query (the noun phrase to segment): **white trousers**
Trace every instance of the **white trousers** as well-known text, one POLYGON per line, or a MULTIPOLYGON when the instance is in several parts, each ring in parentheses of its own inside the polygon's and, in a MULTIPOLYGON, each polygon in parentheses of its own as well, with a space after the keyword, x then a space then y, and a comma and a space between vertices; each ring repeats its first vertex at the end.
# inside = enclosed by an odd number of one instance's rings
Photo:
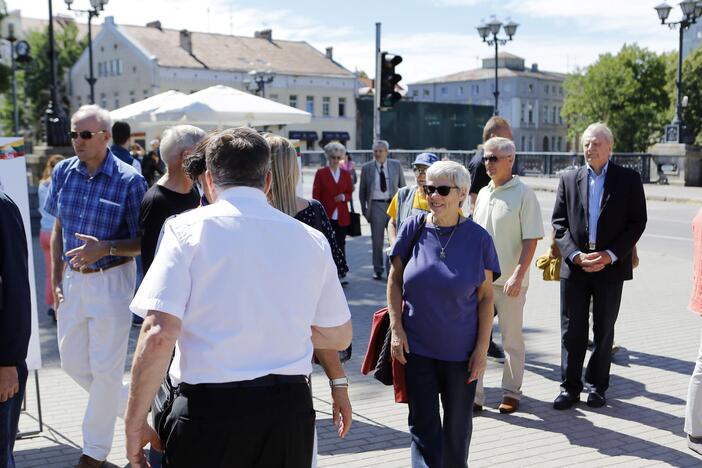
POLYGON ((126 405, 127 387, 122 383, 131 321, 129 305, 134 293, 136 270, 135 261, 101 272, 82 274, 67 268, 63 277, 64 300, 58 310, 57 334, 62 367, 71 378, 90 394, 82 425, 83 443, 83 453, 97 460, 105 460, 111 449, 116 417, 123 415, 126 405))
POLYGON ((684 430, 689 435, 696 437, 702 437, 702 338, 701 340, 696 363, 693 373, 690 380, 688 392, 684 430))
MULTIPOLYGON (((505 359, 501 384, 503 392, 503 396, 521 399, 521 388, 523 380, 525 361, 525 345, 523 335, 523 311, 526 299, 527 288, 521 288, 519 295, 515 297, 509 297, 503 291, 503 286, 494 285, 493 289, 494 301, 497 311, 498 323, 501 335, 501 340, 505 354, 505 359)), ((483 377, 478 380, 475 399, 475 404, 484 405, 485 399, 483 377)))

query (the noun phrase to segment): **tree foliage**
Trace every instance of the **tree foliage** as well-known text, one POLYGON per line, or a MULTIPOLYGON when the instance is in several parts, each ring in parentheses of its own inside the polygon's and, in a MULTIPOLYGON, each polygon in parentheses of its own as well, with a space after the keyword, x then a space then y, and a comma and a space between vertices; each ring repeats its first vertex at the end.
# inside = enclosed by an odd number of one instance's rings
MULTIPOLYGON (((697 47, 686 59, 683 65, 683 95, 688 97, 688 105, 683 110, 682 118, 686 124, 691 135, 697 135, 696 143, 702 145, 702 47, 697 47)), ((671 100, 675 99, 673 94, 671 100)))
MULTIPOLYGON (((18 103, 20 112, 20 127, 30 129, 32 135, 41 135, 40 129, 43 125, 43 116, 51 96, 51 73, 49 55, 48 26, 43 31, 30 31, 26 38, 31 47, 31 61, 23 65, 18 69, 17 76, 18 103)), ((66 82, 67 72, 75 63, 87 45, 86 40, 78 40, 78 29, 75 24, 70 22, 61 27, 54 27, 55 50, 57 58, 57 78, 59 86, 59 93, 64 110, 68 111, 70 104, 68 98, 66 82)), ((7 100, 0 112, 0 120, 4 128, 12 128, 12 105, 11 100, 7 100)))
POLYGON ((565 81, 566 95, 562 114, 569 128, 569 138, 580 135, 589 124, 598 121, 606 122, 615 135, 615 151, 623 152, 644 151, 656 139, 665 123, 665 114, 669 112, 670 96, 666 86, 666 57, 635 45, 625 45, 615 56, 609 53, 600 55, 597 61, 586 68, 568 76, 565 81))

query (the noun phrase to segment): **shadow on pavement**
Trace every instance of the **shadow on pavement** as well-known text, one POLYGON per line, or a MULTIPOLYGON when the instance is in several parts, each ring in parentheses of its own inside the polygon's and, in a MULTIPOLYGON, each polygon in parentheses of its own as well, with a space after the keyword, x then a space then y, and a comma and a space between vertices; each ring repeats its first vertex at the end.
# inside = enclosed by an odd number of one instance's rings
POLYGON ((317 420, 318 442, 318 455, 331 455, 359 453, 377 450, 382 450, 408 448, 410 444, 410 437, 408 433, 379 424, 371 424, 361 419, 363 417, 355 416, 359 419, 354 419, 350 432, 344 439, 340 439, 337 434, 331 418, 317 420))
POLYGON ((686 361, 666 356, 653 354, 623 348, 613 357, 613 364, 629 367, 632 365, 644 366, 664 370, 678 373, 687 376, 691 375, 695 365, 694 361, 686 361))

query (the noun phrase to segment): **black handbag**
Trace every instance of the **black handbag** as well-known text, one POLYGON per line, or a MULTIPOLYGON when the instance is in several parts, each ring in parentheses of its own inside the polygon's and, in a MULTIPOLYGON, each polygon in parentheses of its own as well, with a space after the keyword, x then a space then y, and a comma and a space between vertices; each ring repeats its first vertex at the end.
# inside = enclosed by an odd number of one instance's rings
POLYGON ((354 237, 361 236, 361 218, 360 213, 355 212, 354 208, 353 199, 350 202, 350 224, 347 231, 347 235, 354 237))

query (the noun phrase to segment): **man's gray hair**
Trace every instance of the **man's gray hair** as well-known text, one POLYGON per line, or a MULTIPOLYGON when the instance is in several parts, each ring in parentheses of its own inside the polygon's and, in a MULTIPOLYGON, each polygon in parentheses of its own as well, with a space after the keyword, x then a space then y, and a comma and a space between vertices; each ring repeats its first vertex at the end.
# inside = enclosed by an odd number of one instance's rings
POLYGON ((580 140, 584 143, 586 135, 595 136, 599 135, 605 137, 612 146, 614 144, 612 131, 609 128, 604 122, 595 122, 597 123, 590 124, 584 131, 580 140))
POLYGON ((201 129, 191 125, 177 125, 166 129, 163 133, 160 148, 161 157, 167 165, 178 162, 179 156, 185 151, 192 148, 204 138, 207 134, 201 129))
POLYGON ((90 105, 83 105, 72 115, 71 122, 81 118, 91 116, 95 117, 99 124, 101 129, 110 132, 113 124, 112 119, 108 111, 96 105, 92 104, 90 105))
POLYGON ((331 142, 324 146, 324 151, 327 158, 338 155, 343 156, 346 154, 346 149, 344 145, 339 142, 333 141, 335 142, 331 142))
POLYGON ((462 165, 453 161, 439 161, 432 164, 428 169, 426 175, 427 180, 432 180, 442 178, 446 178, 450 180, 452 184, 456 186, 460 189, 466 188, 467 190, 470 186, 471 180, 468 170, 462 165))
POLYGON ((380 149, 384 149, 389 152, 390 147, 388 142, 385 140, 376 140, 373 145, 372 148, 373 150, 380 149))
POLYGON ((484 143, 484 152, 498 153, 503 155, 507 155, 516 156, 516 149, 515 145, 512 140, 506 138, 500 137, 492 137, 484 143))

